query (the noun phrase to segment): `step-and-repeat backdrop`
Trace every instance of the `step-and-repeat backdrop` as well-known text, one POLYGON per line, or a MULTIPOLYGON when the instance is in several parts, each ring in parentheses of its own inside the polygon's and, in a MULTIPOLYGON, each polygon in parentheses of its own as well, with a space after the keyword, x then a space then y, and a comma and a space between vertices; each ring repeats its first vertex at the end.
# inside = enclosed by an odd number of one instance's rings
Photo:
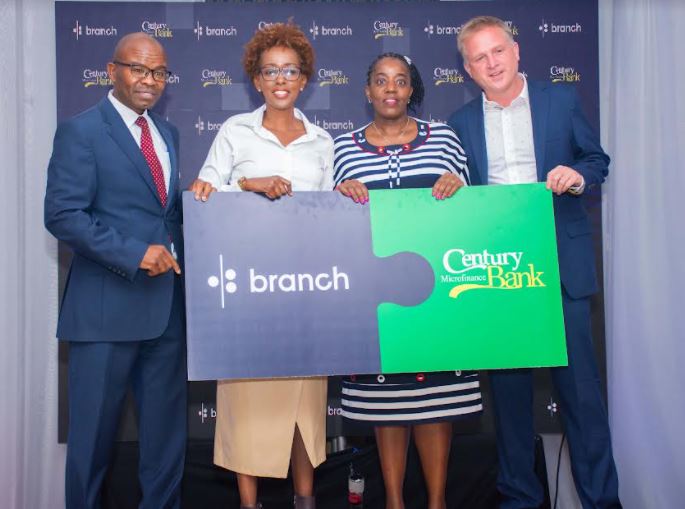
MULTIPOLYGON (((316 53, 315 72, 297 105, 309 119, 335 136, 365 125, 373 118, 363 93, 369 63, 380 53, 391 51, 409 56, 421 72, 427 90, 424 104, 416 116, 428 120, 445 121, 451 113, 480 93, 463 68, 455 43, 460 25, 474 15, 493 14, 507 21, 521 47, 521 69, 530 79, 573 84, 578 88, 588 120, 599 130, 597 0, 554 2, 538 0, 496 0, 463 2, 313 3, 224 3, 56 2, 57 114, 59 122, 91 106, 105 96, 111 85, 105 69, 118 39, 129 32, 144 31, 159 39, 167 51, 169 69, 173 71, 163 98, 155 109, 178 127, 181 137, 181 180, 185 187, 194 179, 221 124, 232 115, 249 111, 261 105, 260 98, 240 65, 243 48, 255 31, 269 24, 292 19, 309 36, 316 53)), ((214 423, 214 383, 193 382, 190 389, 189 416, 190 438, 212 438, 214 423)), ((547 375, 539 373, 536 388, 536 418, 539 431, 556 431, 559 425, 559 411, 547 375)), ((331 379, 327 412, 330 436, 357 434, 365 431, 344 424, 339 416, 338 380, 331 379)), ((66 438, 66 348, 60 351, 60 441, 66 438)), ((602 298, 595 301, 594 326, 601 361, 604 365, 602 298)), ((488 410, 481 420, 460 423, 457 429, 468 432, 493 429, 488 410)), ((134 420, 130 406, 124 417, 122 439, 136 439, 134 420)), ((601 216, 598 192, 586 198, 598 233, 601 216)), ((61 247, 62 281, 68 266, 69 252, 61 247)))

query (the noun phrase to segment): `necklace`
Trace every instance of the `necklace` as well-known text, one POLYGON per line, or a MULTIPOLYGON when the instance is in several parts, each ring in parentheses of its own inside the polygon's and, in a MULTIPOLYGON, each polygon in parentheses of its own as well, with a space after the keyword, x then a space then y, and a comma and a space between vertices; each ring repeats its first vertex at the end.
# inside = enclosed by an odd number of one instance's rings
MULTIPOLYGON (((382 139, 386 142, 386 146, 389 145, 393 145, 383 132, 378 128, 374 120, 372 123, 374 129, 382 139)), ((409 124, 410 118, 409 115, 405 124, 397 135, 392 136, 397 139, 401 139, 405 132, 409 124)))

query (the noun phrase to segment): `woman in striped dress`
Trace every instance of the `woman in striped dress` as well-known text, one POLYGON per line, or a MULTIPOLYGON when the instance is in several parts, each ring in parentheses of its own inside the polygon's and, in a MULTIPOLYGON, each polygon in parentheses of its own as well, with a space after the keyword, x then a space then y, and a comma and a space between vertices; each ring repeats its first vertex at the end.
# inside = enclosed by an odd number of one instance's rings
MULTIPOLYGON (((394 53, 384 53, 371 62, 367 75, 366 96, 374 111, 374 120, 363 128, 340 136, 335 141, 334 178, 338 191, 363 205, 369 201, 368 189, 432 188, 432 195, 439 200, 451 197, 462 186, 469 183, 465 156, 457 136, 447 125, 420 120, 409 116, 408 111, 421 104, 424 94, 423 83, 416 67, 404 56, 394 53)), ((409 438, 412 433, 419 454, 428 492, 428 509, 445 509, 445 487, 453 420, 482 412, 478 373, 448 372, 354 376, 343 381, 342 407, 345 418, 368 423, 374 426, 386 491, 386 509, 404 509, 402 494, 409 438)))

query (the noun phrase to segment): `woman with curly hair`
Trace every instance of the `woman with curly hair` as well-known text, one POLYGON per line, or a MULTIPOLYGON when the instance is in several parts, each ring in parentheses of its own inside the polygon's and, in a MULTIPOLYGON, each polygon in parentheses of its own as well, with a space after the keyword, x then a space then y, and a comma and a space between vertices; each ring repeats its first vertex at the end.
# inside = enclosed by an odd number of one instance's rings
MULTIPOLYGON (((301 30, 290 22, 273 24, 256 32, 245 48, 243 65, 255 88, 264 97, 264 104, 254 112, 232 116, 223 124, 216 137, 197 179, 191 186, 196 199, 204 201, 216 190, 259 193, 272 200, 285 199, 295 191, 332 190, 332 139, 325 131, 313 125, 294 105, 312 74, 314 55, 311 45, 301 30)), ((214 457, 215 464, 236 472, 242 509, 262 507, 257 500, 257 477, 287 478, 289 464, 292 469, 296 509, 313 509, 315 505, 313 494, 313 469, 325 460, 325 417, 327 382, 326 377, 258 380, 219 380, 217 388, 217 412, 214 457)))

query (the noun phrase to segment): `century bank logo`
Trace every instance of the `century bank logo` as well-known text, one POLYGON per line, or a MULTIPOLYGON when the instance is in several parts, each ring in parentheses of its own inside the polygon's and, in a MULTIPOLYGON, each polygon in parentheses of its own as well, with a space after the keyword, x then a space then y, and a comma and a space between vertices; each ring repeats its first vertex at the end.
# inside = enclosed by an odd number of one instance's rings
POLYGON ((221 307, 225 309, 225 298, 239 291, 245 291, 251 294, 303 293, 314 292, 345 291, 350 290, 350 277, 336 266, 332 266, 330 272, 312 273, 262 273, 252 267, 248 269, 247 280, 238 284, 239 280, 237 271, 232 268, 227 268, 224 263, 223 255, 219 254, 219 274, 210 275, 207 280, 208 287, 219 289, 221 300, 221 307))
POLYGON ((546 286, 542 277, 545 272, 537 271, 533 263, 526 263, 523 267, 524 251, 516 251, 491 253, 486 249, 481 252, 472 253, 460 248, 454 248, 446 251, 442 258, 442 264, 446 274, 440 275, 440 282, 444 284, 453 285, 449 292, 449 297, 456 299, 464 292, 479 289, 517 290, 524 288, 541 288, 546 286))
POLYGON ((230 76, 225 70, 207 69, 202 69, 201 74, 201 81, 203 87, 215 86, 228 86, 233 84, 232 78, 230 76))
POLYGON ((92 86, 99 86, 108 87, 113 84, 106 70, 98 69, 91 69, 87 68, 83 69, 82 76, 82 81, 85 88, 88 88, 92 86))
POLYGON ((578 22, 570 24, 561 24, 548 21, 543 18, 538 28, 540 33, 543 38, 548 34, 573 34, 582 32, 582 25, 578 22))
POLYGON ((206 131, 210 132, 217 131, 221 128, 222 123, 218 122, 212 122, 206 121, 200 116, 198 116, 196 121, 194 125, 195 130, 198 136, 200 136, 206 131))
POLYGON ((350 25, 340 26, 328 26, 321 24, 320 26, 314 19, 311 24, 309 31, 313 40, 320 36, 323 37, 344 37, 353 35, 353 31, 350 25))
POLYGON ((257 29, 259 30, 263 30, 268 28, 274 24, 275 22, 260 20, 257 24, 257 29))
POLYGON ((141 24, 141 31, 150 35, 157 38, 169 38, 173 37, 173 33, 171 29, 168 24, 154 21, 144 20, 141 24))
POLYGON ((374 39, 378 39, 384 37, 404 37, 404 28, 400 26, 399 22, 394 21, 380 20, 375 20, 373 24, 373 33, 374 39))
POLYGON ((198 41, 199 41, 202 36, 209 37, 232 37, 238 35, 238 29, 234 26, 218 27, 214 27, 207 25, 202 25, 198 20, 193 31, 198 41))
POLYGON ((552 83, 558 83, 562 82, 569 83, 576 83, 581 81, 581 77, 580 73, 575 70, 574 67, 568 66, 560 66, 554 65, 550 67, 550 79, 552 83))
POLYGON ((433 74, 434 85, 438 86, 446 84, 457 85, 463 84, 465 79, 463 75, 459 70, 455 68, 435 67, 433 74))
POLYGON ((342 70, 338 69, 330 69, 320 68, 317 73, 319 86, 328 86, 333 85, 338 86, 345 85, 349 85, 349 78, 342 70))
POLYGON ((107 27, 99 26, 81 25, 78 20, 76 20, 72 32, 78 41, 80 37, 86 36, 105 37, 115 37, 119 34, 117 28, 113 25, 107 27))

